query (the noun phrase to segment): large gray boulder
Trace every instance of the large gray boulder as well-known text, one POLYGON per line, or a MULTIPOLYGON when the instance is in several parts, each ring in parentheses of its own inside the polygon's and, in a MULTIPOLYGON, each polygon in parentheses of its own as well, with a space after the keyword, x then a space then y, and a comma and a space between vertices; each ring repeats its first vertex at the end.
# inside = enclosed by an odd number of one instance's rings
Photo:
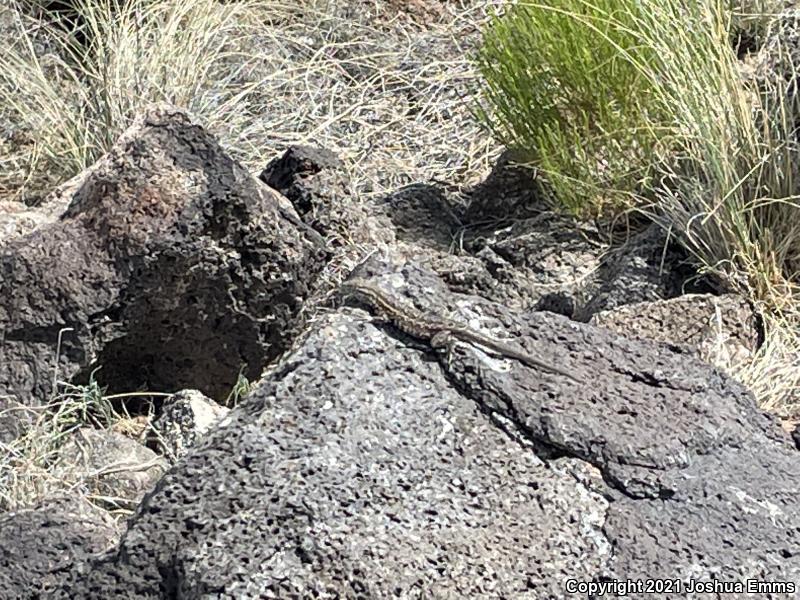
POLYGON ((322 239, 301 222, 287 200, 257 180, 225 153, 214 138, 186 114, 168 107, 155 107, 139 117, 107 155, 71 184, 68 206, 55 221, 0 246, 0 395, 10 395, 29 405, 50 399, 53 379, 84 381, 98 364, 97 380, 115 391, 142 389, 170 391, 194 386, 213 398, 225 398, 243 368, 246 377, 255 379, 265 364, 283 352, 291 339, 294 319, 322 265, 322 239))
MULTIPOLYGON (((301 597, 564 598, 566 580, 599 581, 607 579, 758 580, 800 581, 800 460, 790 437, 758 409, 744 387, 689 355, 655 342, 628 340, 610 332, 548 313, 519 313, 479 298, 450 294, 436 278, 410 265, 397 272, 376 275, 376 283, 420 307, 466 321, 497 337, 510 338, 541 359, 571 370, 585 385, 486 353, 473 345, 456 344, 440 355, 352 306, 326 314, 303 342, 265 377, 256 391, 161 480, 140 506, 117 550, 68 572, 57 598, 297 598, 301 597)), ((754 595, 759 598, 786 598, 786 593, 754 595)))

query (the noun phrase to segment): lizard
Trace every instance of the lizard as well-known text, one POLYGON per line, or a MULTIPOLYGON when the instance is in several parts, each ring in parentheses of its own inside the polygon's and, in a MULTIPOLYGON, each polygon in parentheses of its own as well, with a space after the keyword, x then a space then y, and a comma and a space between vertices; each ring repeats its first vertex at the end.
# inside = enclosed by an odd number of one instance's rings
POLYGON ((378 317, 389 322, 402 332, 412 337, 428 342, 435 349, 443 347, 447 344, 448 337, 485 347, 503 356, 515 359, 526 365, 548 371, 568 378, 577 383, 582 383, 574 375, 563 369, 534 357, 520 348, 481 333, 465 325, 449 319, 427 315, 374 285, 361 281, 345 281, 339 290, 346 297, 351 297, 374 310, 378 317))

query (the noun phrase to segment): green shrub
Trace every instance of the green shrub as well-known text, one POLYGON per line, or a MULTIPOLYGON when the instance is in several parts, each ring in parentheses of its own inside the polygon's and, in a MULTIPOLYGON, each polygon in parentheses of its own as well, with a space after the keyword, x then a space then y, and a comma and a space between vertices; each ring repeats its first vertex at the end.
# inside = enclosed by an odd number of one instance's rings
POLYGON ((477 56, 478 67, 485 81, 483 91, 486 102, 479 110, 481 116, 500 140, 547 174, 558 201, 576 212, 588 211, 593 213, 604 210, 608 201, 614 206, 629 204, 628 192, 634 191, 650 172, 656 144, 650 128, 661 119, 659 106, 641 62, 652 60, 652 49, 641 46, 635 23, 641 18, 639 3, 603 0, 592 3, 581 0, 553 0, 541 3, 519 3, 493 19, 484 31, 483 44, 477 56))
MULTIPOLYGON (((781 372, 781 383, 752 387, 769 390, 771 406, 776 395, 796 393, 800 372, 796 363, 800 339, 800 153, 797 136, 798 83, 792 49, 799 27, 773 39, 770 47, 785 67, 768 82, 762 77, 757 87, 744 82, 731 39, 731 4, 722 0, 598 0, 545 0, 514 5, 488 24, 477 62, 485 81, 480 115, 496 136, 545 173, 553 188, 553 201, 579 213, 612 216, 631 208, 644 212, 679 239, 697 260, 700 270, 713 276, 722 286, 743 293, 755 303, 766 318, 768 339, 776 344, 760 355, 777 368, 750 368, 749 373, 781 372)), ((749 14, 749 18, 763 17, 762 23, 771 23, 771 15, 749 14)))
MULTIPOLYGON (((703 0, 691 4, 676 0, 605 0, 597 5, 581 0, 518 4, 496 19, 488 27, 478 61, 486 81, 484 118, 498 136, 544 170, 555 191, 554 199, 572 209, 597 214, 636 208, 644 210, 676 234, 705 266, 727 281, 740 279, 741 271, 762 276, 768 271, 762 261, 778 244, 770 225, 785 212, 777 203, 764 208, 763 197, 784 198, 795 193, 779 175, 786 168, 787 134, 744 85, 729 40, 729 14, 721 1, 703 0), (614 204, 602 202, 610 196, 614 204)), ((797 237, 793 229, 780 234, 783 242, 797 237)))

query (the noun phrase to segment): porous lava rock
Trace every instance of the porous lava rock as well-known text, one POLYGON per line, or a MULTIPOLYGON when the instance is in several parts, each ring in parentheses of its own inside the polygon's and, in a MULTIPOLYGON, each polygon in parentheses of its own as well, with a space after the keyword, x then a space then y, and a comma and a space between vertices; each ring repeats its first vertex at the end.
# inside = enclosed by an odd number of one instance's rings
POLYGON ((54 379, 86 381, 97 366, 96 380, 111 391, 145 389, 173 391, 192 386, 215 398, 225 398, 240 373, 252 379, 289 344, 293 322, 323 264, 322 241, 316 233, 303 224, 287 200, 256 179, 227 154, 212 135, 185 113, 166 106, 155 106, 138 117, 109 153, 79 178, 68 206, 56 220, 0 247, 0 393, 30 404, 50 399, 54 379))
MULTIPOLYGON (((656 342, 633 340, 550 313, 522 313, 474 296, 454 294, 428 272, 409 264, 399 269, 372 271, 374 283, 424 310, 449 315, 572 371, 583 384, 486 352, 476 345, 455 343, 437 353, 355 306, 326 314, 299 346, 268 374, 251 396, 166 475, 139 508, 117 550, 69 571, 56 597, 102 598, 122 594, 139 598, 189 597, 262 598, 327 597, 358 598, 408 597, 561 598, 566 580, 648 579, 797 581, 800 576, 798 493, 800 462, 790 437, 757 408, 751 395, 739 384, 690 355, 656 342)), ((783 598, 784 594, 759 594, 759 598, 783 598)))
POLYGON ((61 496, 50 498, 37 506, 8 512, 0 516, 0 598, 28 599, 46 597, 69 569, 91 554, 98 554, 109 548, 118 540, 120 529, 116 522, 103 510, 81 498, 61 496))

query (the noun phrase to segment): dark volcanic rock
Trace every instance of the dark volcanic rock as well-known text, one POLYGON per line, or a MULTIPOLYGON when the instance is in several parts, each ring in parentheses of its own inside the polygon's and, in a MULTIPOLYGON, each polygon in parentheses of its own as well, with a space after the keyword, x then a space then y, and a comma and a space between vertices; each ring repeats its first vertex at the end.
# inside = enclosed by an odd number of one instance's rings
POLYGON ((325 189, 315 189, 317 182, 313 177, 324 171, 330 172, 343 169, 343 164, 336 155, 327 149, 300 145, 291 147, 281 156, 270 161, 261 173, 259 179, 288 198, 302 216, 312 209, 317 196, 334 196, 337 190, 325 189))
POLYGON ((248 400, 168 473, 140 506, 118 551, 69 572, 58 597, 164 597, 285 598, 310 597, 563 598, 565 581, 659 577, 734 580, 753 575, 770 581, 797 581, 800 576, 800 510, 800 463, 790 438, 757 409, 751 396, 738 384, 694 358, 655 343, 627 340, 604 330, 545 313, 522 314, 474 297, 451 295, 434 277, 408 266, 400 272, 378 277, 380 285, 423 309, 454 316, 497 337, 509 338, 541 359, 571 370, 585 385, 493 355, 471 345, 454 344, 441 356, 389 326, 378 326, 360 309, 346 308, 326 316, 296 350, 268 375, 248 400))
POLYGON ((594 283, 591 276, 600 269, 602 252, 596 241, 597 231, 590 225, 576 223, 573 218, 548 211, 544 211, 535 216, 515 221, 509 225, 473 233, 467 247, 484 261, 497 283, 492 294, 479 293, 506 304, 512 303, 525 307, 536 306, 537 310, 548 310, 571 316, 586 295, 586 288, 594 283))
POLYGON ((663 300, 676 297, 687 291, 712 292, 703 282, 686 285, 696 272, 688 262, 686 252, 673 241, 669 240, 661 228, 653 224, 646 229, 633 236, 623 245, 614 249, 605 256, 598 272, 597 283, 584 291, 586 298, 574 316, 579 320, 587 320, 596 313, 639 302, 663 300))
POLYGON ((320 239, 300 221, 287 201, 252 177, 223 151, 214 138, 182 112, 159 106, 138 119, 112 150, 82 177, 68 209, 55 222, 0 247, 0 394, 11 394, 28 403, 48 399, 54 377, 86 379, 95 365, 103 365, 96 378, 112 390, 155 389, 163 392, 194 386, 212 397, 225 398, 244 364, 244 376, 255 379, 265 363, 286 349, 294 318, 322 264, 320 239))
POLYGON ((635 223, 628 239, 612 241, 609 228, 581 221, 552 207, 542 182, 530 168, 515 164, 509 152, 500 157, 487 179, 471 189, 454 190, 445 185, 415 184, 392 193, 376 204, 376 212, 386 214, 384 230, 394 256, 420 264, 432 270, 457 291, 479 295, 516 308, 554 312, 586 322, 596 313, 633 303, 673 298, 687 292, 714 292, 704 281, 697 281, 685 251, 656 227, 635 223))
POLYGON ((464 219, 469 222, 476 222, 501 218, 514 217, 518 218, 528 216, 547 207, 547 193, 542 180, 533 168, 516 163, 513 151, 506 150, 497 160, 488 177, 469 192, 470 200, 464 219))
POLYGON ((413 184, 402 188, 390 194, 382 201, 383 207, 393 226, 397 239, 421 247, 426 247, 448 253, 453 246, 454 234, 462 224, 451 209, 444 188, 425 184, 413 184))
POLYGON ((90 554, 100 553, 113 545, 119 534, 117 526, 107 513, 84 500, 73 498, 54 498, 39 507, 11 512, 0 516, 0 597, 17 599, 40 598, 55 585, 67 570, 90 554))
POLYGON ((335 154, 324 148, 296 145, 288 148, 284 154, 270 161, 259 176, 260 180, 289 199, 301 218, 326 240, 335 243, 344 237, 355 242, 367 240, 365 225, 366 215, 360 203, 354 202, 349 193, 344 175, 344 165, 335 154))

